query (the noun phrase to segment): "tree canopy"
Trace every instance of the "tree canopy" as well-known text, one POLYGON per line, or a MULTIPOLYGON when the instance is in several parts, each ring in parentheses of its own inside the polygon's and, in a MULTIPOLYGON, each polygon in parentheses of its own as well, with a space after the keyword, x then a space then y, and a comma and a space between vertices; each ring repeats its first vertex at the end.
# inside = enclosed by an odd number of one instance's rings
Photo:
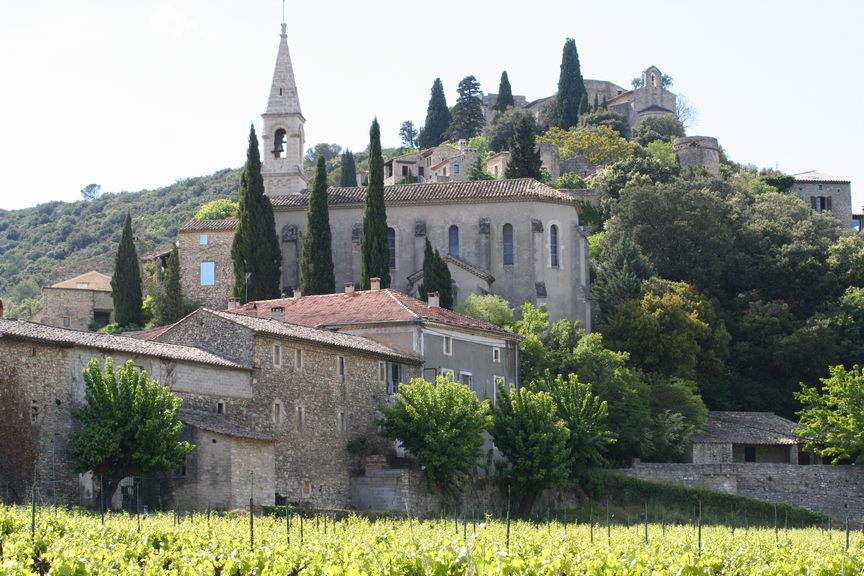
POLYGON ((450 111, 447 105, 443 87, 440 78, 436 78, 431 89, 430 99, 427 108, 425 123, 418 136, 418 145, 422 148, 428 148, 437 146, 445 141, 445 134, 450 126, 451 118, 450 111))
POLYGON ((802 408, 799 412, 800 422, 795 432, 804 442, 805 449, 811 450, 835 464, 851 461, 858 465, 864 463, 864 373, 859 365, 854 366, 849 370, 840 365, 830 367, 830 376, 821 380, 821 390, 803 385, 801 391, 796 394, 796 398, 801 402, 802 408))
POLYGON ((534 131, 530 121, 521 115, 516 121, 510 147, 510 158, 505 171, 505 178, 533 178, 541 181, 541 162, 539 150, 536 149, 534 131))
POLYGON ((346 149, 341 156, 340 187, 352 187, 357 186, 356 166, 355 163, 354 155, 350 150, 346 149))
POLYGON ((579 58, 574 39, 567 38, 563 49, 558 86, 558 90, 555 101, 554 124, 558 127, 566 130, 577 125, 581 105, 582 109, 587 109, 587 96, 581 71, 579 58))
POLYGON ((318 164, 313 189, 309 197, 307 208, 307 219, 306 234, 303 238, 303 245, 300 266, 301 293, 305 295, 329 294, 335 291, 335 281, 332 250, 331 228, 330 228, 325 160, 323 156, 318 156, 318 164))
POLYGON ((455 141, 462 139, 467 140, 475 136, 479 135, 485 123, 482 107, 480 84, 472 74, 460 80, 457 90, 459 95, 451 113, 451 122, 447 134, 448 138, 455 141))
POLYGON ((428 295, 432 292, 438 292, 439 296, 439 304, 441 308, 453 309, 452 278, 447 263, 440 255, 437 249, 433 249, 427 236, 424 251, 423 274, 423 282, 420 287, 419 291, 421 299, 428 302, 428 295))
POLYGON ((372 278, 380 277, 380 288, 387 288, 390 284, 389 251, 386 210, 384 201, 383 166, 380 139, 380 128, 376 117, 370 128, 369 165, 369 185, 367 189, 360 243, 361 259, 361 289, 366 290, 370 288, 372 278))
POLYGON ((496 102, 492 109, 502 112, 513 106, 515 104, 507 72, 503 71, 501 75, 496 102))
POLYGON ((131 219, 131 214, 127 213, 119 246, 116 255, 111 283, 115 322, 122 327, 143 326, 142 302, 142 281, 138 255, 133 239, 131 219))
POLYGON ((203 204, 198 210, 192 218, 196 220, 213 220, 236 219, 238 214, 239 207, 239 203, 226 198, 219 198, 203 204))
POLYGON ((158 291, 155 305, 156 311, 155 318, 157 326, 165 326, 176 322, 183 318, 185 310, 181 284, 179 254, 178 246, 174 244, 171 251, 161 290, 158 291))

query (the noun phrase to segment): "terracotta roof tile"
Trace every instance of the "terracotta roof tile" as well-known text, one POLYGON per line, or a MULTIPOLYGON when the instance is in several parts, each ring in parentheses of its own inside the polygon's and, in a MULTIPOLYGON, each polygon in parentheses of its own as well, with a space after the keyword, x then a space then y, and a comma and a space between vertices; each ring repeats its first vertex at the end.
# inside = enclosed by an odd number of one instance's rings
POLYGON ((711 411, 705 425, 704 431, 691 437, 691 443, 724 443, 758 445, 791 445, 801 443, 792 431, 796 426, 795 422, 786 419, 769 412, 711 411))
POLYGON ((793 175, 796 182, 819 182, 824 183, 828 182, 833 183, 848 183, 851 181, 838 178, 832 175, 819 171, 814 170, 793 175))
POLYGON ((232 231, 236 229, 238 220, 190 220, 182 224, 178 228, 178 232, 214 231, 232 231))

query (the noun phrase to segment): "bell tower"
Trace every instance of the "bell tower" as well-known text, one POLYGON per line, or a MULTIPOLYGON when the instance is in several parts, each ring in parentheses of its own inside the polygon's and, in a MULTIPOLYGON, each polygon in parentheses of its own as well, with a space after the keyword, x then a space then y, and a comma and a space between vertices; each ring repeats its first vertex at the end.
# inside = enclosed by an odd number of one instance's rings
POLYGON ((308 188, 308 180, 303 168, 303 160, 305 139, 304 130, 305 119, 302 114, 287 41, 286 23, 282 22, 280 41, 266 112, 262 115, 263 120, 262 143, 262 175, 266 194, 270 196, 299 194, 308 188))

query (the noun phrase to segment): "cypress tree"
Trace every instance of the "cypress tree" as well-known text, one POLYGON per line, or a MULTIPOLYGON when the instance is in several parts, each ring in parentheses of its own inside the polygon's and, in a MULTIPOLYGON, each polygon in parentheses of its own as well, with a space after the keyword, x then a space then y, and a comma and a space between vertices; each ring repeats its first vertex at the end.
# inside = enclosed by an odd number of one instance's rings
POLYGON ((281 256, 278 238, 275 231, 275 222, 271 203, 264 190, 257 136, 252 124, 250 130, 246 164, 241 176, 238 222, 231 250, 234 273, 232 295, 244 301, 271 299, 280 297, 281 256), (248 281, 248 298, 246 274, 250 274, 248 281))
POLYGON ((326 162, 324 156, 318 156, 317 170, 313 188, 308 201, 306 234, 303 240, 303 248, 300 266, 301 270, 301 291, 304 295, 329 294, 334 292, 335 284, 327 194, 326 162))
POLYGON ((443 308, 452 309, 453 305, 452 290, 452 278, 446 262, 440 255, 436 248, 434 251, 427 237, 424 252, 423 275, 423 282, 419 290, 421 299, 428 302, 428 294, 431 292, 439 292, 439 305, 443 308))
POLYGON ((580 100, 579 113, 581 115, 587 114, 590 110, 588 102, 587 94, 583 93, 580 100))
POLYGON ((604 111, 608 110, 608 104, 607 97, 604 95, 602 103, 602 108, 604 111))
POLYGON ((387 233, 386 210, 384 200, 383 187, 383 161, 380 140, 380 128, 376 117, 373 121, 370 130, 369 163, 369 185, 367 189, 361 237, 361 289, 368 290, 371 284, 371 278, 379 276, 382 289, 390 286, 389 252, 387 233))
POLYGON ((592 112, 596 112, 595 113, 599 111, 599 96, 597 92, 596 94, 595 92, 592 112))
POLYGON ((161 326, 171 324, 183 318, 184 305, 181 286, 178 248, 175 243, 172 249, 168 264, 162 289, 158 297, 156 305, 156 323, 161 326))
POLYGON ((427 109, 427 113, 424 126, 418 138, 418 145, 422 148, 428 148, 437 146, 445 141, 445 134, 449 127, 451 120, 449 108, 447 106, 444 90, 440 78, 436 78, 431 89, 431 94, 427 109))
POLYGON ((475 160, 471 165, 467 175, 467 180, 469 181, 492 180, 493 178, 488 172, 482 156, 478 154, 475 160))
POLYGON ((540 154, 535 145, 535 135, 529 119, 521 115, 516 121, 514 133, 510 146, 510 159, 505 171, 505 178, 532 178, 540 180, 541 176, 541 161, 540 154))
POLYGON ((496 103, 492 109, 503 112, 508 108, 514 106, 515 104, 512 94, 511 86, 509 82, 508 74, 505 70, 501 76, 496 103))
POLYGON ((341 158, 341 164, 340 187, 353 187, 357 186, 356 171, 356 166, 353 153, 349 150, 346 149, 341 158))
POLYGON ((137 252, 133 239, 131 221, 131 213, 127 213, 115 261, 111 283, 115 322, 122 327, 141 326, 143 322, 141 282, 141 274, 137 252))
POLYGON ((628 300, 635 300, 642 297, 642 282, 656 275, 654 267, 641 251, 638 246, 626 237, 623 237, 609 247, 604 245, 601 260, 597 266, 592 291, 597 304, 598 320, 602 321, 610 319, 614 314, 618 305, 628 300))
POLYGON ((556 102, 556 125, 564 129, 569 129, 577 124, 582 98, 586 93, 575 42, 571 37, 565 41, 562 57, 556 102))

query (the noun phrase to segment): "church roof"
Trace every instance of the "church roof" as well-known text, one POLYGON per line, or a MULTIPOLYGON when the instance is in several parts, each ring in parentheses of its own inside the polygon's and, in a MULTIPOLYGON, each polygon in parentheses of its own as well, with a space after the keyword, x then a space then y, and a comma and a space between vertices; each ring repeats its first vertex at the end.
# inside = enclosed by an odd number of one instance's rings
POLYGON ((178 228, 178 232, 196 232, 219 231, 234 231, 239 221, 233 219, 221 220, 193 220, 182 223, 178 228))
POLYGON ((63 281, 50 286, 51 288, 68 289, 80 289, 102 291, 111 291, 111 277, 95 271, 91 271, 63 281))
POLYGON ((262 318, 271 318, 271 308, 280 307, 284 309, 284 317, 286 321, 313 327, 385 323, 409 323, 426 322, 468 330, 485 332, 502 338, 518 339, 517 335, 492 324, 439 307, 430 307, 427 303, 392 289, 381 289, 322 295, 316 295, 251 302, 230 312, 262 318))
MULTIPOLYGON (((503 180, 463 181, 436 183, 401 184, 384 187, 384 199, 387 207, 429 204, 451 204, 493 202, 511 202, 534 201, 555 203, 574 204, 575 200, 572 196, 530 178, 503 180)), ((360 207, 365 203, 366 187, 329 187, 328 192, 328 205, 335 207, 360 207)), ((269 196, 275 210, 305 209, 308 198, 308 192, 295 195, 279 195, 269 196)))
POLYGON ((299 98, 287 41, 286 24, 283 23, 276 63, 272 81, 270 94, 265 114, 295 114, 302 115, 299 98))
POLYGON ((696 443, 746 444, 753 445, 791 445, 800 443, 799 439, 794 435, 793 431, 796 426, 794 422, 768 412, 710 411, 703 432, 692 436, 691 442, 696 443))
POLYGON ((830 183, 849 183, 850 181, 839 178, 821 171, 814 170, 792 175, 796 182, 807 182, 830 183))

